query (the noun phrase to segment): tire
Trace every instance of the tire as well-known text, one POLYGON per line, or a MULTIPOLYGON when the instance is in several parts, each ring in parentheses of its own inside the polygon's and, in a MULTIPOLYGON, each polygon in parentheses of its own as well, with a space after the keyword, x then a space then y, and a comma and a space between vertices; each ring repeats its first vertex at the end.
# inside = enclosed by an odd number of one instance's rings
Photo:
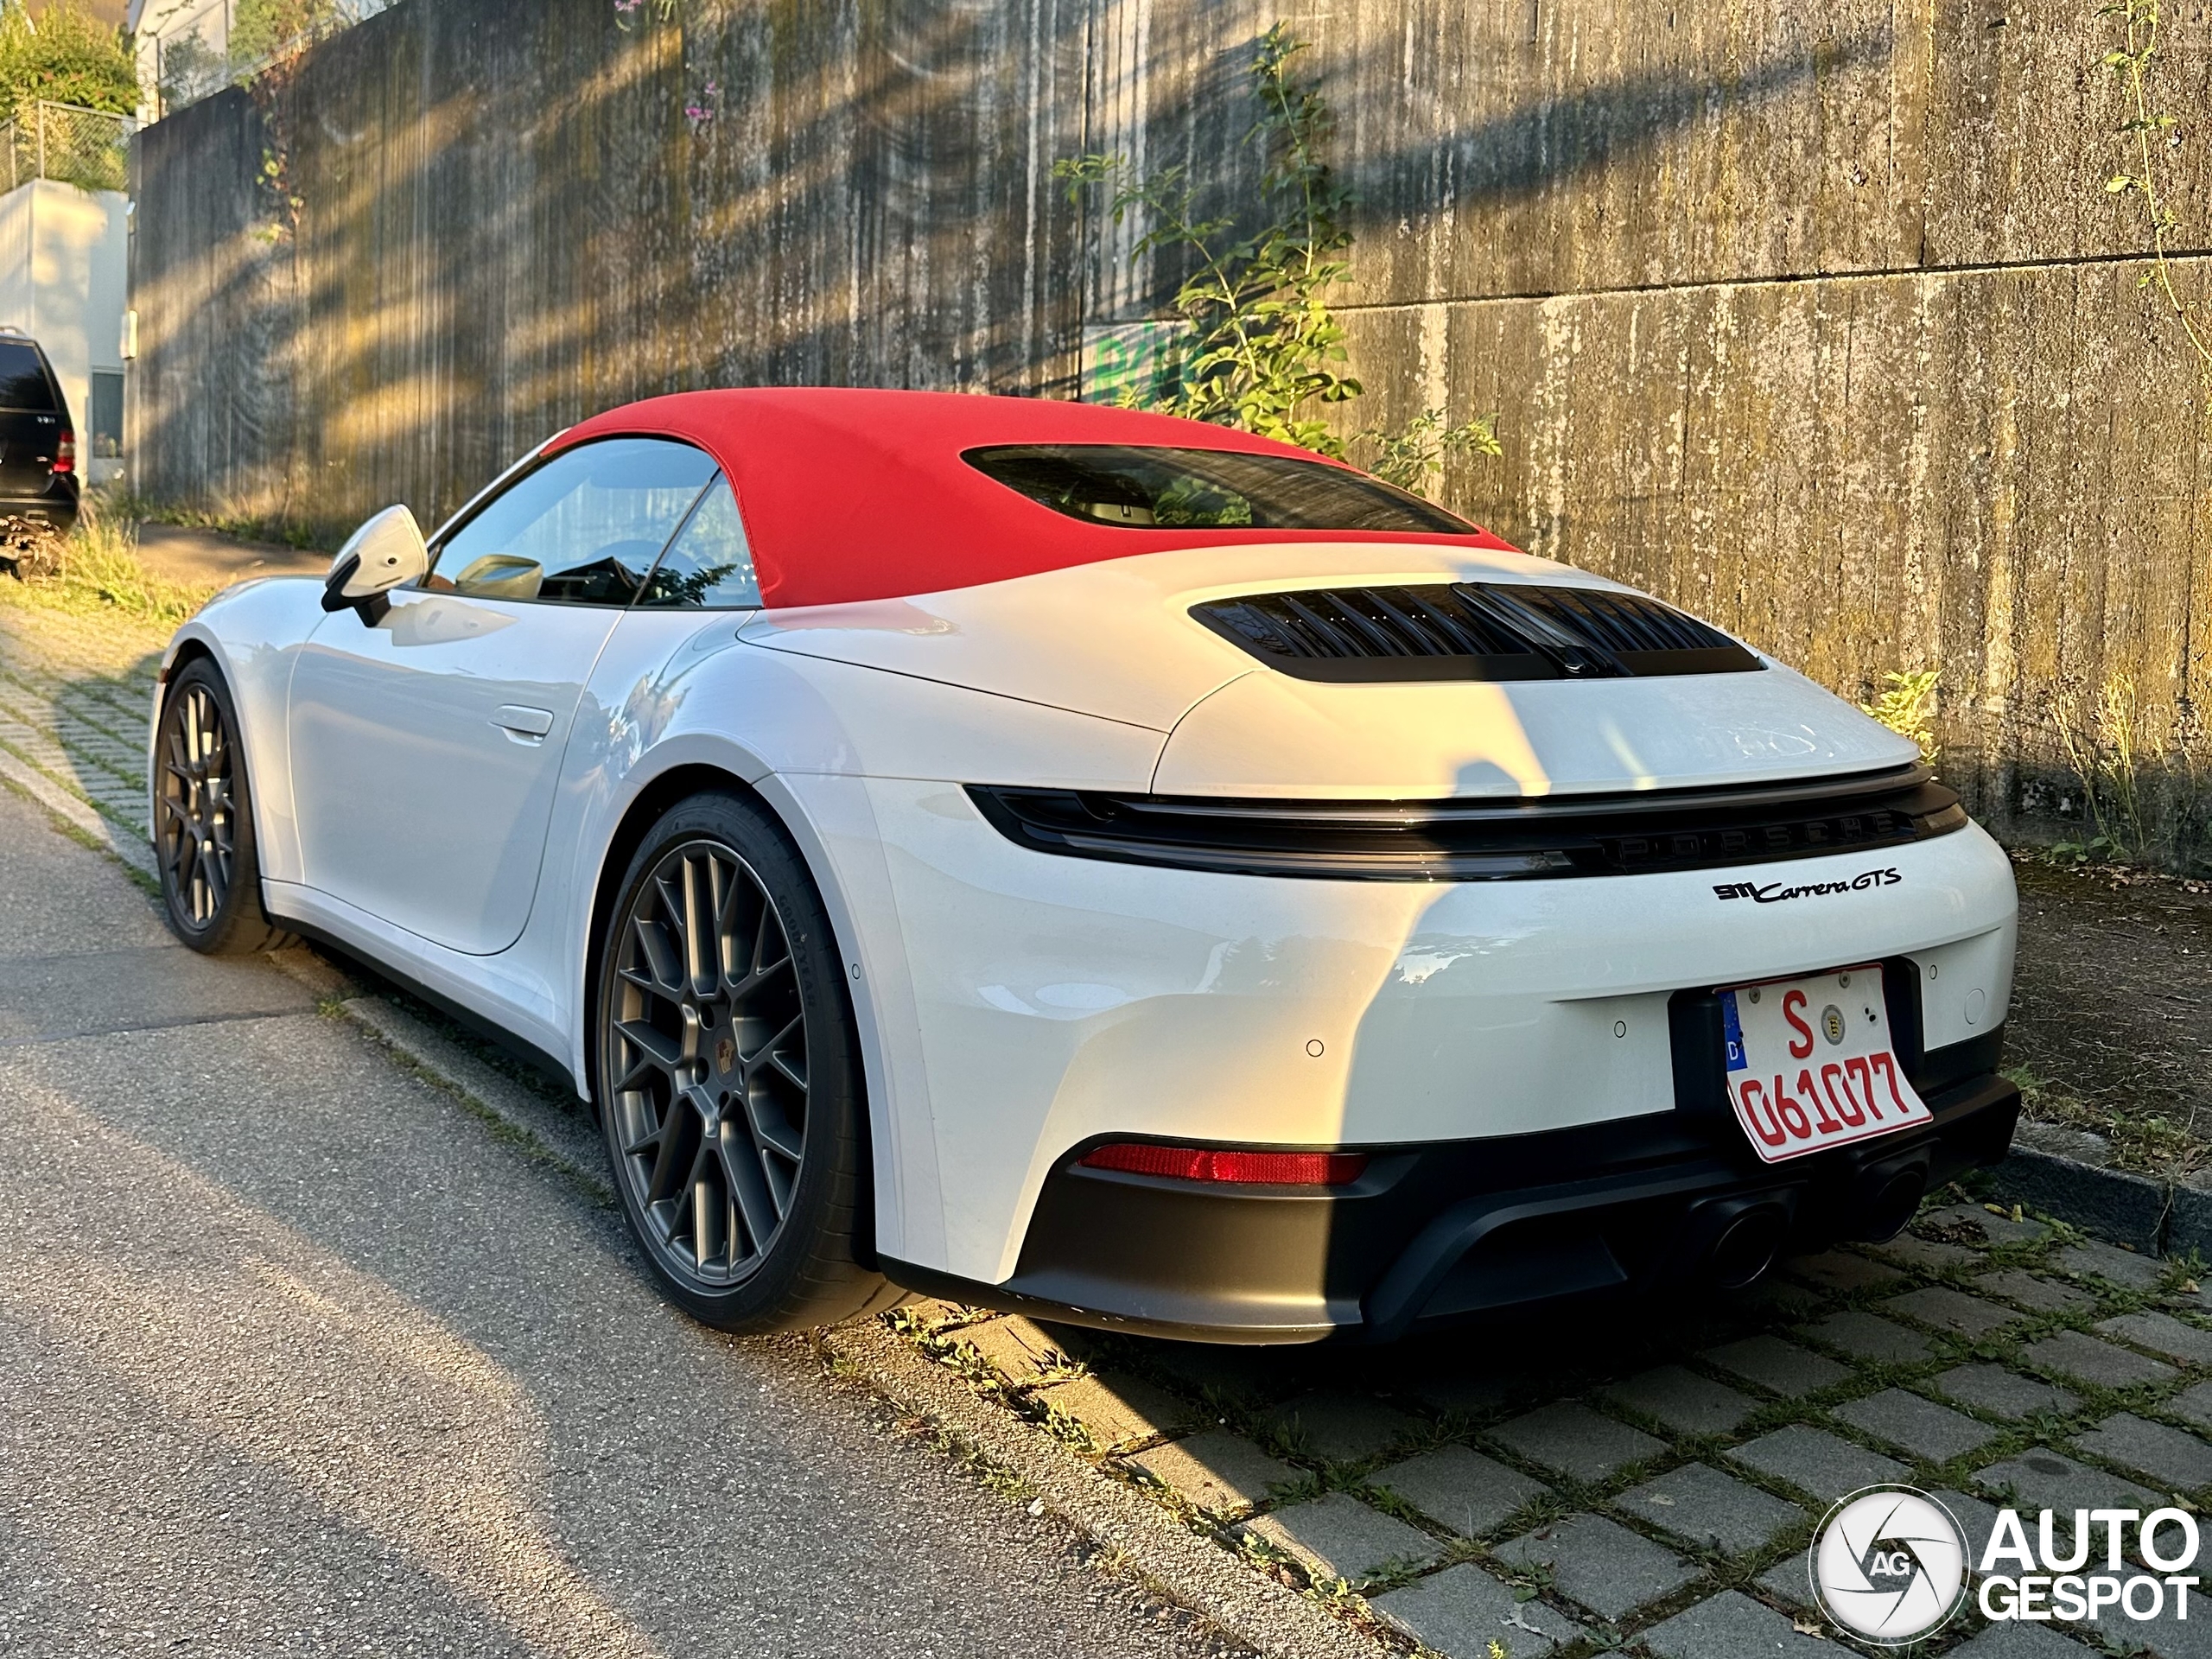
POLYGON ((796 848, 771 815, 748 798, 717 792, 690 796, 662 816, 638 847, 601 930, 594 1052, 601 1122, 626 1218, 670 1297, 703 1323, 748 1334, 836 1323, 888 1306, 897 1295, 866 1265, 868 1178, 864 1093, 854 1015, 828 917, 796 848))
POLYGON ((274 949, 289 941, 264 909, 251 791, 235 709, 221 673, 211 659, 202 657, 189 663, 169 683, 156 736, 153 778, 157 862, 167 921, 174 932, 190 948, 207 955, 240 955, 274 949))

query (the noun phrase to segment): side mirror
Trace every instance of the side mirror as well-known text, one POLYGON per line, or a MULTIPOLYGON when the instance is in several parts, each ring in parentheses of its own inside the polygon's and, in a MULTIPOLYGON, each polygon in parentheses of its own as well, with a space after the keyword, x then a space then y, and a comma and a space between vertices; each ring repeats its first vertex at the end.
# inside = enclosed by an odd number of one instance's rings
POLYGON ((429 569, 429 552, 419 526, 407 506, 397 504, 371 517, 347 540, 333 560, 321 604, 327 613, 353 608, 365 626, 376 626, 389 611, 388 590, 423 575, 429 569))

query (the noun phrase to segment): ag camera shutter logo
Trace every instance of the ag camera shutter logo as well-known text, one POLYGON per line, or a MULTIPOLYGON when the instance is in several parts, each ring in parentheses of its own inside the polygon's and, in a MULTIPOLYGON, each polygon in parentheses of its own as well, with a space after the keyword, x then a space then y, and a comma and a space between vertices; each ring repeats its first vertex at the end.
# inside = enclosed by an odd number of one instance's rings
POLYGON ((1815 1536, 1808 1560, 1812 1586, 1822 1609, 1837 1624, 1876 1644, 1890 1646, 1909 1643, 1942 1627, 1963 1601, 1967 1586, 1967 1556, 1963 1535, 1955 1520, 1941 1503, 1915 1488, 1887 1485, 1866 1488, 1845 1497, 1829 1511, 1815 1536))

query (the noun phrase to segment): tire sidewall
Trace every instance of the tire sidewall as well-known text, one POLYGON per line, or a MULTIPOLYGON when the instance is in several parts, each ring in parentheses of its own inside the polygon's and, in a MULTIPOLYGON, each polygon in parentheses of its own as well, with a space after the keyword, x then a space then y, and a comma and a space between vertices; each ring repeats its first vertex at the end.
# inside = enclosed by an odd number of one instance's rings
POLYGON ((806 1297, 808 1275, 840 1242, 826 1236, 841 1203, 849 1206, 865 1174, 861 1130, 861 1078, 855 1022, 838 949, 811 876, 791 839, 764 810, 737 795, 716 792, 688 797, 664 813, 637 847, 600 931, 592 1046, 593 1082, 613 1179, 626 1220, 664 1290, 696 1319, 725 1328, 770 1328, 806 1297), (719 843, 753 868, 780 912, 806 1014, 808 1084, 805 1141, 792 1204, 764 1262, 741 1283, 724 1288, 699 1286, 666 1262, 653 1243, 626 1169, 612 1073, 611 1010, 615 1005, 620 935, 644 881, 671 847, 704 838, 719 843))
POLYGON ((267 925, 259 892, 259 874, 253 801, 240 725, 224 675, 210 658, 198 656, 179 672, 167 687, 155 744, 153 791, 156 801, 162 797, 171 719, 183 696, 194 686, 205 688, 216 706, 231 753, 232 878, 217 914, 203 927, 192 924, 181 903, 160 831, 160 808, 155 807, 156 861, 165 915, 171 930, 188 946, 205 954, 224 954, 243 931, 265 931, 267 925))

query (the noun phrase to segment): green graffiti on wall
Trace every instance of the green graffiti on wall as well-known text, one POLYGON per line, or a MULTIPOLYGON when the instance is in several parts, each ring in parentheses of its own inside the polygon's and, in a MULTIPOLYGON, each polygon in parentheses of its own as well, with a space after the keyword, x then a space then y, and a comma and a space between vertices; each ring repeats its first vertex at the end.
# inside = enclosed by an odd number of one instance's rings
POLYGON ((1147 321, 1097 327, 1085 330, 1082 368, 1082 396, 1084 401, 1147 406, 1173 397, 1181 387, 1187 371, 1188 325, 1178 321, 1147 321))

